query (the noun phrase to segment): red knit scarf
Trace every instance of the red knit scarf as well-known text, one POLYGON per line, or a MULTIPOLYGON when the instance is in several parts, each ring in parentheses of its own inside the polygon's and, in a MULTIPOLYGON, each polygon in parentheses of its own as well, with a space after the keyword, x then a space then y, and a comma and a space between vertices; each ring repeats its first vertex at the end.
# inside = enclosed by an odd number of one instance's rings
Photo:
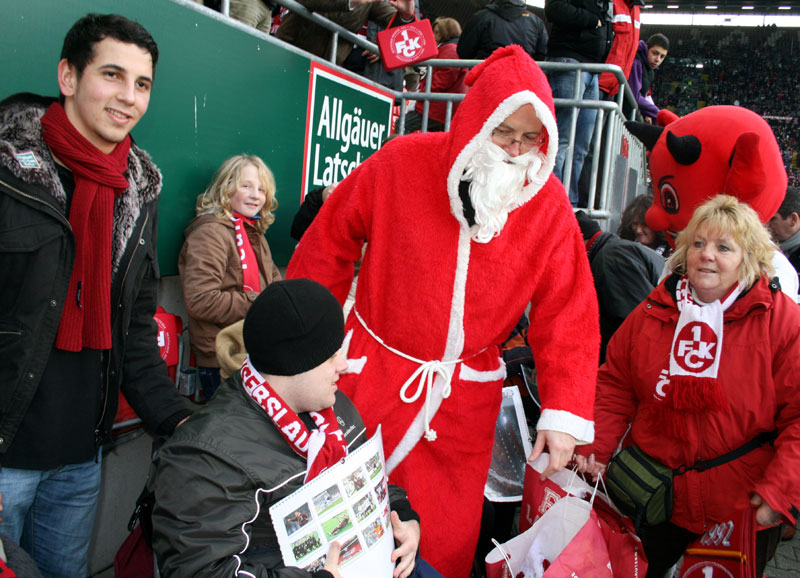
POLYGON ((263 409, 286 441, 296 453, 307 460, 307 467, 304 483, 312 479, 347 455, 348 451, 345 439, 337 423, 337 419, 332 407, 316 412, 308 412, 318 428, 310 432, 298 415, 288 406, 252 365, 248 355, 240 371, 245 392, 263 409))
POLYGON ((245 223, 254 225, 255 219, 246 217, 234 212, 234 225, 236 242, 242 267, 243 281, 243 290, 261 292, 258 261, 254 250, 251 244, 245 227, 245 223))
POLYGON ((69 351, 79 351, 84 348, 107 349, 111 348, 111 308, 110 297, 114 199, 128 188, 129 184, 124 176, 130 147, 130 136, 121 141, 110 154, 103 153, 87 140, 70 122, 61 104, 53 103, 41 119, 44 140, 58 160, 72 171, 75 179, 75 188, 70 207, 69 220, 75 240, 75 258, 56 340, 56 348, 69 351))

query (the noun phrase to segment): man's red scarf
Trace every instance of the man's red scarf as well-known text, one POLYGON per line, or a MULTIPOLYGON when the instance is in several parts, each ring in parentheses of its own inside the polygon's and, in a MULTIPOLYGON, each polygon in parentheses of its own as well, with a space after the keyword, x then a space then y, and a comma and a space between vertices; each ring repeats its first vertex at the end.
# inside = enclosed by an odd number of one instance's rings
POLYGON ((129 184, 124 175, 131 143, 129 135, 109 154, 103 153, 87 140, 70 122, 61 104, 55 103, 50 106, 41 119, 44 140, 58 160, 74 173, 75 188, 70 207, 69 220, 75 240, 75 258, 56 339, 56 348, 74 352, 86 348, 102 350, 111 348, 111 311, 110 294, 114 199, 128 188, 129 184))
POLYGON ((252 365, 248 355, 240 371, 245 392, 263 409, 286 441, 296 453, 307 460, 307 467, 304 483, 312 479, 347 455, 347 443, 337 423, 337 419, 332 407, 316 412, 308 412, 318 428, 310 432, 298 415, 288 406, 252 365))
POLYGON ((258 261, 254 250, 251 244, 245 226, 245 222, 253 227, 255 219, 246 217, 234 212, 234 225, 236 242, 242 267, 243 281, 243 290, 259 292, 261 291, 258 261))

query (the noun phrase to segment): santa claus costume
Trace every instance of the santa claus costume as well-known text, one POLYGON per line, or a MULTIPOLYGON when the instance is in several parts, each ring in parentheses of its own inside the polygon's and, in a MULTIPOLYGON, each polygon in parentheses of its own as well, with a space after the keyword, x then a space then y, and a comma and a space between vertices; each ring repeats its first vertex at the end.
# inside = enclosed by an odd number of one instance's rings
POLYGON ((364 241, 369 241, 360 271, 355 306, 346 323, 349 369, 337 383, 357 405, 371 433, 381 423, 390 480, 407 488, 410 501, 421 516, 421 555, 448 578, 468 577, 479 531, 484 484, 487 478, 505 370, 498 348, 530 302, 530 341, 536 361, 543 412, 537 428, 567 432, 584 444, 595 437, 592 416, 599 343, 597 302, 583 242, 563 185, 552 174, 558 141, 551 90, 541 69, 518 45, 499 49, 466 77, 471 88, 455 116, 449 132, 410 135, 393 140, 367 160, 337 187, 300 243, 288 267, 287 277, 310 277, 327 286, 342 303, 346 297, 364 241), (497 236, 476 241, 478 227, 467 220, 459 186, 468 163, 491 138, 492 131, 511 114, 530 103, 547 134, 538 169, 520 189, 497 236))

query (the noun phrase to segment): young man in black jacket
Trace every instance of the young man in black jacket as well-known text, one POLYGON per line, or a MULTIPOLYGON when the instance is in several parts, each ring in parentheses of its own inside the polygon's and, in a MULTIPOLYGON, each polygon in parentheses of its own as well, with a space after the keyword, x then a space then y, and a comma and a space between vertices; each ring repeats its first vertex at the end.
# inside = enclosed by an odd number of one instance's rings
POLYGON ((162 176, 147 154, 133 143, 129 134, 147 110, 158 54, 156 43, 142 26, 118 15, 89 15, 76 22, 66 36, 58 68, 60 101, 28 94, 15 95, 0 103, 0 304, 0 466, 0 485, 5 507, 0 530, 27 549, 45 576, 86 576, 88 551, 100 484, 100 445, 110 438, 120 389, 151 430, 166 435, 191 413, 167 376, 156 341, 156 211, 162 176))
MULTIPOLYGON (((344 320, 339 302, 321 284, 304 278, 271 283, 255 300, 245 318, 242 333, 248 355, 240 370, 230 375, 207 405, 195 413, 161 449, 156 459, 156 473, 149 487, 154 491, 153 546, 163 578, 232 576, 341 578, 338 570, 339 546, 323 547, 320 540, 298 541, 298 547, 311 549, 302 565, 316 568, 321 557, 328 556, 322 569, 285 568, 268 509, 366 441, 365 425, 351 400, 337 390, 336 380, 349 367, 339 350, 344 340, 344 320)), ((441 576, 416 557, 420 534, 419 518, 401 488, 388 484, 392 530, 397 546, 392 555, 396 578, 441 576)), ((298 511, 296 520, 309 520, 298 511)))

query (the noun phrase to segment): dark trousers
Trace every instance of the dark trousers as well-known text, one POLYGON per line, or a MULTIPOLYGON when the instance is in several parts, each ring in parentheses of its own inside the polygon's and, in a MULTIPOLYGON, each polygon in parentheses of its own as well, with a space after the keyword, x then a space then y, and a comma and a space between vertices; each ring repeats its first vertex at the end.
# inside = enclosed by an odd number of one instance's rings
POLYGON ((207 400, 211 399, 216 390, 221 385, 221 377, 219 368, 198 367, 198 378, 203 391, 204 397, 207 400))
MULTIPOLYGON (((646 578, 663 578, 666 571, 676 564, 687 548, 693 541, 701 536, 668 522, 655 526, 641 526, 640 535, 648 562, 648 570, 646 578)), ((775 554, 782 532, 782 525, 756 532, 756 576, 763 576, 765 565, 775 554)))

